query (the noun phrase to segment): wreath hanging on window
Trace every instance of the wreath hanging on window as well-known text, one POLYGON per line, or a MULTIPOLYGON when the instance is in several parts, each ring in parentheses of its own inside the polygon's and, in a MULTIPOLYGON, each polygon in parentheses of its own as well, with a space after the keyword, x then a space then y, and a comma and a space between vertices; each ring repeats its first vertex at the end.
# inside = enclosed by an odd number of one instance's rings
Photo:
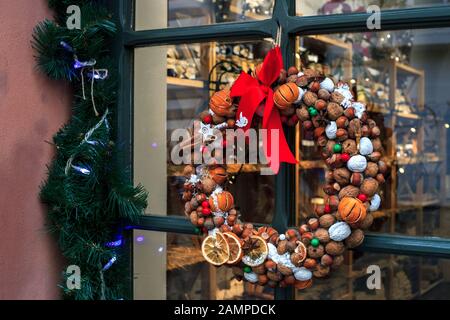
MULTIPOLYGON (((268 54, 262 64, 258 65, 251 75, 242 73, 231 87, 217 92, 211 97, 208 110, 200 114, 202 143, 188 145, 204 152, 211 143, 217 144, 217 140, 226 141, 226 129, 240 128, 245 132, 259 123, 267 132, 267 138, 263 141, 266 158, 270 159, 270 168, 277 174, 280 162, 297 163, 284 137, 282 123, 293 126, 300 121, 303 129, 313 131, 316 144, 322 148, 321 154, 327 166, 324 204, 316 206, 305 224, 282 233, 269 226, 255 228, 252 224, 242 222, 235 206, 233 195, 227 190, 228 178, 226 166, 212 162, 200 166, 186 165, 183 173, 187 179, 184 185, 185 214, 205 237, 201 249, 206 261, 216 266, 225 265, 233 268, 235 277, 251 282, 272 287, 294 285, 298 290, 310 287, 314 278, 323 278, 342 264, 344 249, 357 247, 363 242, 364 232, 373 222, 372 212, 378 210, 381 200, 378 191, 388 170, 387 165, 382 159, 383 148, 380 138, 380 130, 375 121, 370 119, 363 103, 355 102, 348 84, 340 82, 336 84, 330 79, 310 69, 299 72, 295 66, 284 71, 280 49, 277 45, 268 54), (216 139, 213 130, 218 130, 221 139, 216 139), (277 148, 275 155, 271 150, 274 144, 277 148), (273 131, 277 133, 276 138, 272 138, 273 131)), ((227 143, 223 142, 220 149, 224 154, 227 143)))

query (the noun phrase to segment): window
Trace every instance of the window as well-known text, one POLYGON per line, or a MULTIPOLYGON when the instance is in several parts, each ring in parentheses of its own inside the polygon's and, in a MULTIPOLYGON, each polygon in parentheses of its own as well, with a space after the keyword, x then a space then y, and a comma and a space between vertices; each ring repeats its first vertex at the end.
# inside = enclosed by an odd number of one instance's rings
MULTIPOLYGON (((143 183, 150 192, 148 213, 133 226, 129 226, 133 261, 134 298, 189 299, 209 298, 232 299, 292 299, 398 299, 425 298, 431 289, 450 279, 446 268, 450 256, 448 190, 450 173, 447 159, 450 116, 450 97, 447 88, 450 81, 450 71, 445 63, 450 55, 449 26, 450 6, 439 6, 441 2, 401 1, 382 6, 382 30, 367 32, 366 21, 370 14, 344 11, 340 14, 328 15, 320 10, 326 1, 262 1, 271 11, 261 8, 245 9, 246 1, 177 1, 173 0, 147 1, 123 1, 116 7, 123 29, 117 43, 122 78, 120 94, 119 123, 119 139, 127 155, 123 163, 133 168, 130 179, 143 183), (180 187, 179 169, 168 162, 171 130, 186 126, 198 111, 204 109, 211 91, 220 86, 216 74, 211 77, 210 72, 220 61, 228 63, 231 71, 223 79, 232 78, 237 70, 251 69, 267 50, 267 38, 275 37, 278 24, 282 26, 282 51, 286 66, 296 63, 320 69, 336 79, 349 80, 358 93, 358 98, 366 101, 387 137, 385 147, 391 166, 391 174, 383 192, 384 204, 363 246, 348 253, 345 265, 326 282, 300 294, 289 288, 270 289, 245 285, 234 281, 224 268, 216 269, 202 262, 198 252, 199 239, 194 235, 194 229, 182 215, 181 203, 173 196, 180 187), (379 264, 383 275, 383 289, 372 293, 364 285, 364 270, 371 264, 379 264), (181 3, 188 8, 199 8, 191 15, 181 7, 181 3), (229 14, 231 6, 240 13, 236 15, 229 14), (219 3, 229 3, 230 7, 220 7, 219 3)), ((300 128, 287 130, 287 140, 301 161, 298 166, 283 166, 276 177, 259 176, 257 167, 247 167, 239 177, 239 188, 250 191, 240 201, 245 220, 257 223, 270 223, 280 230, 301 222, 311 212, 311 200, 318 201, 321 195, 320 183, 310 183, 324 178, 324 171, 315 149, 300 128)), ((347 1, 355 9, 367 1, 347 1)), ((443 296, 450 297, 447 290, 443 296)))

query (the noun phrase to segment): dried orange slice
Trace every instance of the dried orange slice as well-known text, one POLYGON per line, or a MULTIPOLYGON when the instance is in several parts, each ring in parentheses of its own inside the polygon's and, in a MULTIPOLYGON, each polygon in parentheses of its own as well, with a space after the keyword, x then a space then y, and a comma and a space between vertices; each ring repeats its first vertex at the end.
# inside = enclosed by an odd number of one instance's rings
POLYGON ((202 254, 206 261, 214 265, 219 266, 227 262, 229 258, 230 254, 230 249, 227 241, 224 235, 220 232, 216 232, 214 235, 210 235, 206 237, 203 241, 201 249, 202 250, 202 254))
POLYGON ((237 235, 232 232, 225 232, 223 234, 227 240, 229 248, 230 253, 228 261, 225 263, 230 264, 234 264, 238 263, 241 259, 243 255, 243 252, 240 239, 237 235))
POLYGON ((269 250, 266 242, 261 236, 253 235, 249 237, 249 238, 243 246, 244 250, 244 255, 242 261, 247 265, 253 267, 258 266, 264 263, 268 255, 269 250))

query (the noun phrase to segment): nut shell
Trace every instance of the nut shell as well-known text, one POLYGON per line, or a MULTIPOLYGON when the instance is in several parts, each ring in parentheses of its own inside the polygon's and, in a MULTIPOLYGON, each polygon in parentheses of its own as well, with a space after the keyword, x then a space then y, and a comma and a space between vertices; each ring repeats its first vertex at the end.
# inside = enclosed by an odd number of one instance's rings
POLYGON ((325 247, 325 249, 326 253, 327 253, 334 256, 339 255, 340 255, 344 252, 345 248, 344 244, 342 242, 330 241, 325 247))

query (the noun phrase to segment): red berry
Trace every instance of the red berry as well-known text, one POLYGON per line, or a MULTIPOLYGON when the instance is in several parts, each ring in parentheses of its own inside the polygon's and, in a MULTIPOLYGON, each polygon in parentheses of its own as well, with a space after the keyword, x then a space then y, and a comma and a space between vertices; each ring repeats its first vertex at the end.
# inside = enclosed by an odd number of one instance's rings
POLYGON ((368 199, 367 195, 360 193, 362 194, 359 194, 357 198, 363 202, 367 201, 368 199))
POLYGON ((222 146, 225 147, 227 146, 227 141, 228 140, 224 139, 222 141, 222 146))
POLYGON ((209 202, 207 201, 203 201, 201 204, 202 207, 205 208, 209 208, 209 202))
POLYGON ((209 208, 203 207, 202 212, 203 215, 207 215, 206 216, 211 214, 211 210, 209 208))
POLYGON ((350 158, 350 155, 347 153, 342 153, 341 156, 341 160, 345 162, 348 162, 350 158))
POLYGON ((329 204, 326 204, 324 207, 324 213, 330 213, 331 212, 331 208, 329 204))
POLYGON ((299 120, 299 119, 297 115, 295 113, 290 119, 290 121, 294 123, 295 125, 299 120))
POLYGON ((206 146, 202 146, 201 148, 201 152, 204 153, 205 153, 209 150, 208 149, 206 146))
POLYGON ((211 124, 213 120, 211 115, 207 115, 203 118, 203 122, 206 124, 211 124))

